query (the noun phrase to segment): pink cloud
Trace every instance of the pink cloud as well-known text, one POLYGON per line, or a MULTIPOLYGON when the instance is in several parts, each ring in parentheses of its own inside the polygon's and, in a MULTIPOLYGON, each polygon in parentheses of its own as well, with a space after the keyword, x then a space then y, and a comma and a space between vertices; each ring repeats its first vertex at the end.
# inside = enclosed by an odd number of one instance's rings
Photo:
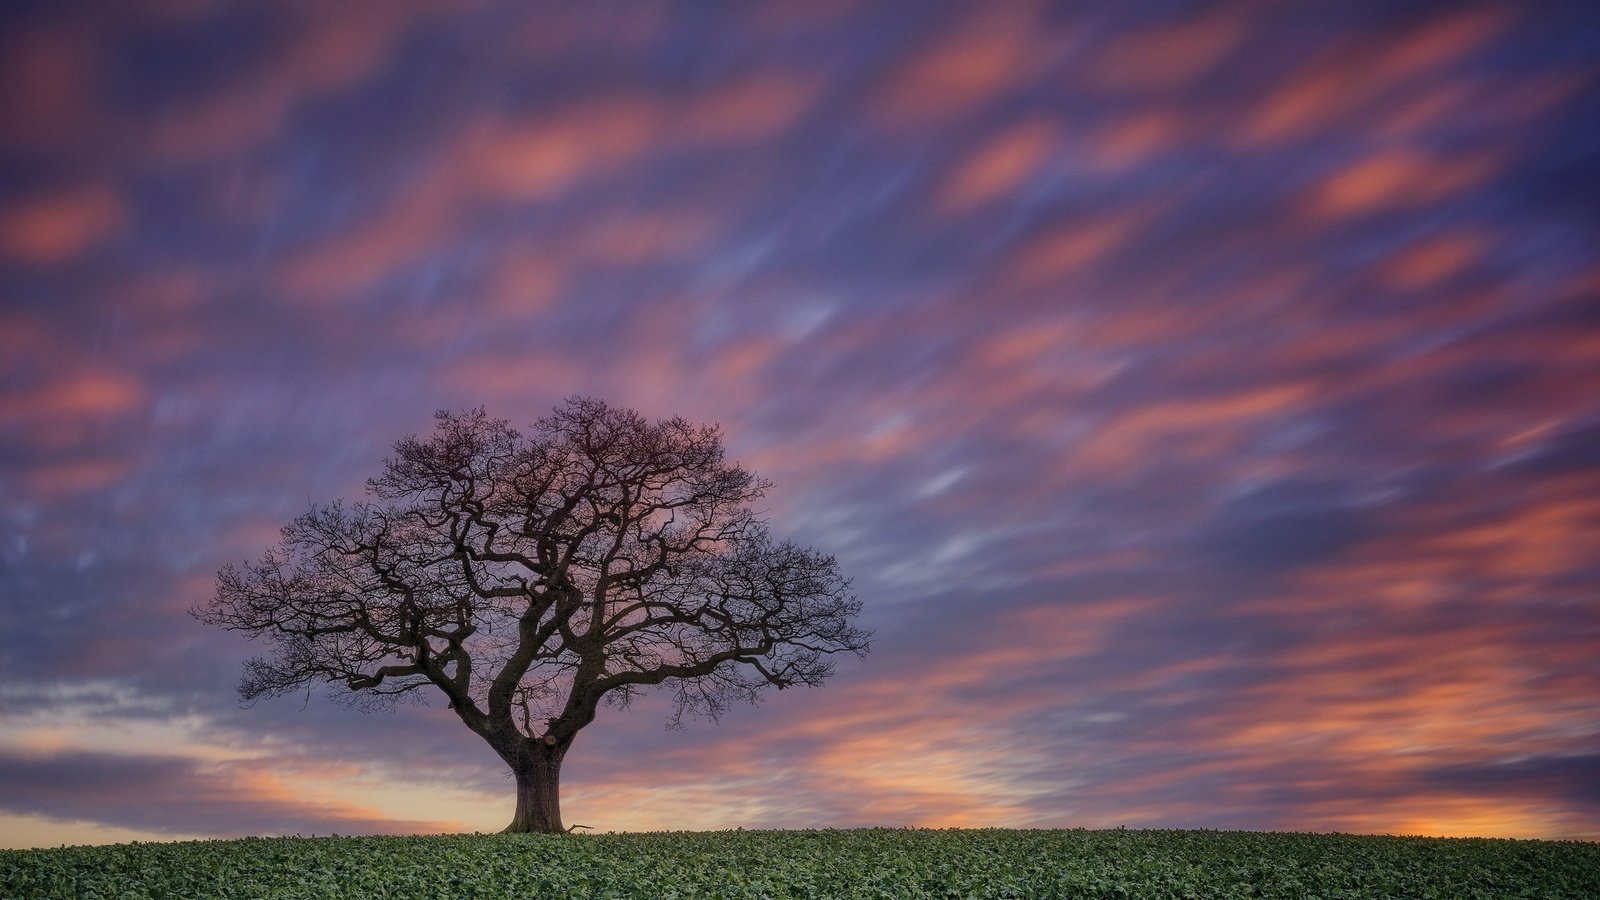
POLYGON ((1179 24, 1153 26, 1135 30, 1108 43, 1100 50, 1091 66, 1089 80, 1097 89, 1114 91, 1155 92, 1179 90, 1202 76, 1237 48, 1246 37, 1248 27, 1245 19, 1233 12, 1222 12, 1179 24))
POLYGON ((871 116, 890 126, 911 126, 940 121, 971 111, 992 102, 1040 74, 1051 60, 1053 46, 1062 38, 1042 22, 1036 5, 1025 3, 984 6, 945 31, 910 58, 896 67, 878 88, 871 107, 871 116))
POLYGON ((588 99, 547 116, 533 118, 485 119, 467 131, 446 168, 484 196, 498 200, 530 201, 544 199, 587 178, 611 173, 641 156, 660 135, 666 111, 660 103, 642 96, 614 96, 588 99))
POLYGON ((94 102, 92 86, 99 68, 93 35, 83 30, 59 27, 22 30, 8 35, 0 44, 0 116, 7 124, 0 144, 46 147, 81 139, 88 123, 83 113, 94 102))
POLYGON ((56 265, 78 258, 95 246, 121 232, 129 219, 121 196, 108 185, 101 183, 84 185, 22 201, 8 209, 0 210, 0 252, 13 259, 36 265, 56 265))
POLYGON ((1059 145, 1062 135, 1061 129, 1049 118, 1037 117, 1014 125, 982 144, 966 160, 947 175, 936 196, 936 207, 947 212, 961 212, 1014 195, 1025 181, 1032 175, 1059 145))
POLYGON ((1312 190, 1307 202, 1308 212, 1318 220, 1364 215, 1397 208, 1414 208, 1437 203, 1481 183, 1494 172, 1498 164, 1495 154, 1485 153, 1441 160, 1411 149, 1395 148, 1377 151, 1330 176, 1312 190))
POLYGON ((740 77, 697 95, 689 101, 683 113, 672 125, 673 132, 696 142, 748 144, 771 140, 794 125, 814 104, 823 86, 823 80, 817 76, 795 73, 764 72, 750 76, 740 77))

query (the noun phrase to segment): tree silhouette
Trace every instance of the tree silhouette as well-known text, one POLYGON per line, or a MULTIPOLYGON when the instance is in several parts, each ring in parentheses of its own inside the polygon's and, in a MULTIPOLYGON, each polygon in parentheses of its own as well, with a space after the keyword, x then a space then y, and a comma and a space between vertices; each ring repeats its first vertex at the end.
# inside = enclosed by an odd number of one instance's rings
POLYGON ((869 635, 852 624, 861 607, 831 556, 774 539, 751 507, 770 484, 725 459, 720 430, 676 418, 650 423, 636 412, 574 397, 523 434, 481 410, 439 414, 432 437, 401 439, 380 475, 367 481, 370 502, 318 506, 283 528, 281 542, 255 563, 221 570, 216 595, 194 615, 207 623, 265 638, 275 652, 246 662, 239 692, 246 702, 326 683, 360 701, 382 705, 426 689, 442 691, 454 713, 507 763, 516 780, 517 807, 507 832, 561 832, 559 769, 578 732, 593 721, 602 702, 619 705, 658 685, 675 696, 674 724, 687 712, 717 717, 731 700, 756 700, 766 686, 818 685, 831 674, 834 653, 866 654, 869 635))

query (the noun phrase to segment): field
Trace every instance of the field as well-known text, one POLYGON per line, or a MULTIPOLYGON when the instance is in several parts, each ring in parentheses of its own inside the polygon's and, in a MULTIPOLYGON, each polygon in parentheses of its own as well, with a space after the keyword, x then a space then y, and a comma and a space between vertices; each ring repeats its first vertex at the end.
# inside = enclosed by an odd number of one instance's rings
POLYGON ((668 898, 1308 898, 1600 898, 1600 843, 1192 831, 978 830, 869 830, 689 832, 558 836, 492 835, 279 838, 0 851, 0 898, 28 898, 590 898, 615 897, 668 898))

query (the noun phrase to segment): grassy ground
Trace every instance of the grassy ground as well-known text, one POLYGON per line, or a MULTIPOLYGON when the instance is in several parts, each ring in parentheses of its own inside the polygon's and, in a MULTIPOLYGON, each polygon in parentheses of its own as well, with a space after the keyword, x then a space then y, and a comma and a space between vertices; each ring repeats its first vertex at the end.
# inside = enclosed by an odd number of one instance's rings
POLYGON ((1449 898, 1600 898, 1600 843, 1191 831, 899 830, 895 829, 589 835, 283 838, 0 851, 0 897, 11 898, 584 898, 901 898, 1449 898))

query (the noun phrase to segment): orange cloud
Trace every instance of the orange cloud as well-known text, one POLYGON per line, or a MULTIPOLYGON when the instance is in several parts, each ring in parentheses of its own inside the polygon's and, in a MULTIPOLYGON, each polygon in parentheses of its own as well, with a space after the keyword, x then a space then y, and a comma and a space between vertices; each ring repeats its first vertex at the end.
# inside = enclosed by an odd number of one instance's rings
POLYGON ((1392 82, 1413 77, 1426 71, 1451 65, 1484 45, 1508 26, 1514 17, 1514 7, 1498 5, 1481 5, 1428 18, 1381 49, 1370 63, 1369 70, 1374 78, 1384 82, 1392 82))
POLYGON ((0 212, 0 253, 23 262, 40 265, 54 265, 77 258, 96 245, 121 231, 128 218, 123 201, 107 184, 89 184, 26 201, 0 212))
POLYGON ((1386 283, 1399 290, 1419 290, 1429 288, 1457 276, 1481 260, 1493 244, 1489 237, 1478 232, 1457 232, 1433 237, 1406 248, 1383 265, 1381 276, 1386 283))
MULTIPOLYGON (((128 476, 140 463, 136 456, 102 444, 109 424, 146 409, 149 393, 140 378, 100 367, 48 373, 44 379, 28 387, 0 392, 0 420, 16 429, 9 438, 30 461, 14 470, 20 495, 42 500, 99 489, 128 476)), ((23 360, 42 351, 39 344, 21 347, 23 360)))
POLYGON ((514 245, 504 251, 492 268, 487 287, 486 307, 496 313, 511 319, 521 319, 544 312, 554 304, 567 277, 565 267, 556 261, 548 248, 514 245))
POLYGON ((1264 357, 1288 366, 1316 359, 1335 361, 1380 343, 1400 340, 1403 335, 1457 328, 1467 330, 1456 339, 1428 347, 1426 352, 1406 353, 1373 359, 1323 387, 1326 398, 1359 397, 1368 408, 1396 421, 1414 419, 1418 408, 1428 409, 1425 421, 1431 440, 1485 448, 1500 438, 1506 422, 1562 421, 1584 416, 1577 399, 1600 391, 1600 371, 1593 363, 1600 351, 1600 335, 1581 328, 1521 328, 1504 331, 1471 329, 1471 324, 1501 313, 1518 300, 1503 287, 1491 283, 1476 289, 1464 285, 1452 293, 1450 304, 1398 305, 1380 329, 1372 323, 1332 321, 1304 341, 1263 348, 1264 357), (1446 385, 1479 371, 1498 369, 1524 373, 1510 384, 1469 404, 1437 402, 1446 385))
POLYGON ((1249 427, 1301 407, 1312 393, 1312 385, 1301 383, 1285 383, 1214 396, 1157 402, 1135 407, 1095 426, 1082 441, 1070 447, 1061 462, 1064 470, 1083 474, 1095 472, 1126 472, 1156 460, 1220 461, 1246 440, 1249 427))
POLYGON ((730 385, 744 385, 753 387, 761 372, 787 348, 786 342, 769 339, 753 338, 731 343, 719 349, 708 363, 714 381, 730 385))
POLYGON ((690 210, 657 210, 653 211, 630 211, 601 217, 575 237, 573 252, 585 259, 610 266, 630 266, 689 258, 712 238, 716 231, 716 220, 709 213, 690 210))
POLYGON ((31 391, 0 397, 0 411, 6 418, 38 417, 42 418, 111 416, 126 413, 142 405, 145 399, 145 392, 140 382, 130 376, 108 371, 84 371, 57 378, 31 391))
POLYGON ((1116 91, 1173 91, 1200 77, 1238 47, 1246 33, 1246 23, 1237 16, 1217 14, 1196 21, 1144 28, 1114 40, 1104 47, 1090 68, 1090 82, 1100 89, 1116 91))
POLYGON ((225 156, 259 144, 283 130, 296 110, 313 101, 378 74, 397 41, 427 10, 431 3, 356 3, 320 5, 284 32, 289 38, 282 48, 233 82, 220 84, 197 101, 170 110, 149 122, 131 123, 143 134, 147 152, 170 162, 188 162, 225 156))
POLYGON ((1044 118, 1035 118, 1017 124, 987 141, 949 174, 937 192, 936 207, 946 212, 963 212, 1000 199, 1014 192, 1037 170, 1060 140, 1060 131, 1052 121, 1044 118))
POLYGON ((452 820, 406 820, 397 818, 377 804, 361 803, 327 797, 307 790, 308 783, 339 784, 363 775, 362 769, 352 765, 322 764, 298 767, 280 767, 275 771, 253 760, 248 762, 223 764, 214 792, 201 789, 195 799, 228 806, 251 805, 277 810, 279 815, 289 815, 318 821, 332 829, 360 833, 382 823, 386 832, 415 833, 442 833, 467 831, 463 822, 452 820))
POLYGON ((1045 230, 1021 245, 1008 261, 1010 280, 1018 287, 1034 287, 1055 279, 1087 270, 1119 250, 1149 218, 1149 212, 1137 209, 1119 212, 1089 221, 1076 221, 1045 230))
POLYGON ((616 97, 590 100, 547 117, 517 120, 484 120, 467 133, 452 168, 487 198, 525 201, 542 199, 575 184, 578 180, 613 171, 641 155, 657 140, 665 121, 665 112, 658 104, 636 97, 616 97))
POLYGON ((1558 760, 1574 753, 1573 737, 1593 729, 1593 641, 1580 632, 1538 637, 1540 612, 1555 614, 1569 603, 1558 585, 1590 565, 1586 549, 1600 539, 1600 501, 1594 500, 1595 476, 1582 471, 1534 484, 1488 473, 1473 496, 1447 494, 1382 508, 1382 539, 1359 543, 1332 563, 1299 569, 1273 592, 1235 607, 1248 616, 1318 623, 1315 635, 1255 661, 1273 675, 1249 686, 1224 708, 1176 719, 1169 737, 1190 750, 1224 759, 1224 770, 1273 763, 1275 775, 1244 782, 1313 794, 1287 808, 1285 825, 1378 832, 1454 835, 1593 836, 1579 803, 1564 803, 1544 788, 1538 800, 1503 796, 1494 790, 1493 768, 1519 759, 1558 760), (1455 768, 1481 772, 1449 790, 1439 788, 1438 773, 1455 768), (1486 509, 1482 496, 1497 498, 1486 509))
MULTIPOLYGON (((929 407, 945 410, 987 409, 989 416, 982 428, 1045 440, 1059 439, 1069 418, 1063 413, 1062 400, 1068 397, 1089 398, 1093 392, 1126 368, 1126 356, 1109 351, 1093 337, 1093 325, 1075 315, 1026 320, 1013 327, 998 329, 973 344, 964 362, 930 387, 929 407)), ((969 417, 956 415, 938 425, 942 430, 974 426, 963 422, 969 417)))
POLYGON ((1163 148, 1175 146, 1185 134, 1186 125, 1180 114, 1167 110, 1148 110, 1116 118, 1098 130, 1092 140, 1090 159, 1095 166, 1107 170, 1124 170, 1139 164, 1163 148))
POLYGON ((317 93, 348 86, 371 76, 381 69, 400 36, 433 4, 388 2, 382 3, 357 2, 315 7, 315 14, 300 27, 291 29, 295 39, 287 48, 278 67, 293 76, 304 92, 317 93))
POLYGON ((695 141, 714 143, 745 143, 771 139, 793 126, 813 105, 823 85, 821 78, 800 74, 764 73, 750 77, 738 78, 690 101, 681 118, 672 125, 673 132, 695 141))
POLYGON ((0 121, 6 122, 0 143, 45 146, 79 139, 86 123, 84 112, 92 107, 92 87, 100 57, 95 51, 91 35, 84 30, 60 28, 16 31, 0 42, 0 121))
POLYGON ((224 156, 262 142, 280 131, 294 105, 301 97, 292 78, 275 74, 228 90, 221 90, 174 113, 156 120, 147 130, 145 138, 147 152, 158 158, 178 163, 187 163, 224 156))
POLYGON ((1391 108, 1381 111, 1381 119, 1373 130, 1374 135, 1385 141, 1400 141, 1424 136, 1434 129, 1449 126, 1450 121, 1467 105, 1481 102, 1482 87, 1464 79, 1420 85, 1415 91, 1397 98, 1391 108))
POLYGON ((993 366, 1006 366, 1033 361, 1042 355, 1072 345, 1083 330, 1082 324, 1074 319, 1066 318, 1061 320, 1031 323, 995 333, 982 342, 975 351, 976 358, 983 364, 993 366))
POLYGON ((1579 475, 1568 479, 1549 479, 1536 501, 1525 504, 1496 521, 1453 527, 1444 522, 1431 522, 1427 538, 1417 541, 1411 548, 1418 563, 1429 560, 1452 561, 1466 573, 1519 587, 1561 573, 1577 573, 1591 556, 1589 549, 1600 537, 1600 499, 1593 494, 1596 480, 1579 475))
MULTIPOLYGON (((841 812, 827 807, 846 803, 848 821, 938 827, 1018 826, 1040 817, 1029 801, 1060 786, 1027 777, 1048 763, 1048 749, 1033 741, 1016 741, 1010 733, 1015 721, 1068 701, 1071 687, 1032 678, 1032 686, 977 704, 956 699, 961 693, 1045 669, 1060 661, 1107 650, 1112 630, 1159 607, 1158 598, 1126 597, 1095 603, 1065 603, 1014 610, 973 628, 963 649, 929 656, 905 672, 828 689, 829 696, 798 715, 765 727, 753 737, 720 738, 714 733, 696 740, 694 777, 673 766, 673 781, 663 786, 653 773, 609 773, 596 790, 615 793, 603 805, 585 804, 585 814, 619 819, 629 828, 671 826, 671 818, 654 818, 656 798, 675 795, 680 778, 724 784, 731 780, 753 779, 747 790, 757 795, 749 816, 775 813, 782 822, 799 818, 837 825, 841 812)), ((736 811, 717 811, 717 827, 743 824, 736 811)))
POLYGON ((23 481, 28 495, 38 499, 58 498, 65 495, 82 494, 112 485, 127 477, 136 468, 131 460, 116 458, 53 461, 29 468, 23 481))
POLYGON ((337 235, 314 244, 288 259, 280 272, 281 285, 291 299, 304 302, 338 298, 372 287, 404 266, 422 261, 429 253, 441 250, 440 240, 454 222, 456 198, 449 193, 448 183, 425 179, 392 201, 390 207, 337 235))
POLYGON ((1240 134, 1246 146, 1268 146, 1333 130, 1360 115, 1381 134, 1403 134, 1458 110, 1466 86, 1458 81, 1428 84, 1416 80, 1418 74, 1451 65, 1489 40, 1509 23, 1508 8, 1482 6, 1431 19, 1409 31, 1394 37, 1341 40, 1316 54, 1249 113, 1240 134), (1391 109, 1380 108, 1386 102, 1399 104, 1391 109))
MULTIPOLYGON (((597 51, 626 55, 646 54, 654 42, 661 39, 663 31, 671 21, 674 10, 668 3, 632 3, 612 15, 596 16, 585 6, 553 5, 539 8, 534 14, 499 23, 506 28, 504 49, 515 61, 560 59, 563 55, 581 51, 586 59, 597 51)), ((481 4, 482 0, 437 0, 435 5, 465 7, 481 4)))
POLYGON ((1279 86, 1247 116, 1240 133, 1244 144, 1256 146, 1275 144, 1330 126, 1348 108, 1363 98, 1341 73, 1319 66, 1279 86))
POLYGON ((1442 161, 1411 149, 1398 148, 1377 151, 1337 172, 1313 188, 1307 200, 1307 210, 1315 219, 1324 220, 1363 215, 1394 208, 1412 208, 1441 201, 1482 182, 1499 167, 1495 156, 1485 154, 1442 161))
POLYGON ((1053 39, 1030 4, 1014 3, 984 5, 979 12, 958 24, 892 73, 878 91, 872 108, 875 116, 891 124, 917 124, 951 117, 992 101, 1039 74, 1050 61, 1049 45, 1053 39))
MULTIPOLYGON (((615 98, 573 107, 546 117, 515 120, 482 120, 465 131, 450 150, 439 156, 386 207, 337 235, 311 246, 290 258, 279 275, 286 290, 297 297, 314 299, 345 296, 371 287, 403 268, 449 247, 445 238, 483 204, 541 201, 590 179, 609 175, 650 148, 665 121, 662 108, 634 98, 615 98)), ((692 211, 614 214, 565 237, 559 252, 610 265, 631 265, 671 258, 690 252, 711 234, 712 219, 692 211)), ((524 307, 536 297, 547 299, 567 267, 551 263, 555 248, 542 249, 543 263, 524 262, 503 266, 489 292, 497 297, 525 291, 512 305, 524 307)))
POLYGON ((1430 792, 1422 792, 1322 809, 1313 806, 1300 814, 1301 821, 1323 823, 1317 827, 1356 833, 1380 833, 1445 837, 1477 837, 1485 835, 1521 836, 1592 840, 1599 834, 1582 811, 1554 808, 1541 797, 1518 801, 1502 797, 1466 798, 1430 792))

